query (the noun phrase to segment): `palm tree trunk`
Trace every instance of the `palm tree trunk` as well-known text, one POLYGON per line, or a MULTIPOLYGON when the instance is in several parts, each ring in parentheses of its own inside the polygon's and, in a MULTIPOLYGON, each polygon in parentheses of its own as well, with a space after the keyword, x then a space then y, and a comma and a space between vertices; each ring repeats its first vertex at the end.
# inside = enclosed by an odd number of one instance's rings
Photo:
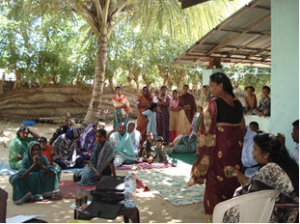
POLYGON ((86 125, 91 124, 96 124, 98 120, 100 113, 102 99, 103 95, 104 83, 105 75, 105 71, 107 56, 107 37, 102 35, 98 40, 96 64, 94 82, 92 95, 87 113, 83 123, 86 125))

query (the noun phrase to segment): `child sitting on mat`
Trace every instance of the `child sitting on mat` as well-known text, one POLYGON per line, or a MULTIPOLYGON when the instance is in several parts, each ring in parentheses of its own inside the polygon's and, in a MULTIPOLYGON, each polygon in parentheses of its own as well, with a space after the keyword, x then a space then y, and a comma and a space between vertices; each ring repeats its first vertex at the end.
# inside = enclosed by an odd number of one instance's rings
POLYGON ((142 146, 142 150, 143 150, 141 159, 139 159, 145 162, 148 162, 148 160, 153 154, 153 147, 155 147, 156 143, 156 142, 157 141, 153 140, 153 136, 152 132, 148 132, 147 135, 147 139, 142 146))
POLYGON ((165 147, 163 145, 163 138, 161 137, 157 137, 156 142, 156 146, 153 147, 154 150, 153 155, 149 157, 148 162, 150 165, 152 162, 157 163, 167 163, 167 153, 165 147))
POLYGON ((53 160, 53 156, 54 152, 51 145, 47 143, 47 138, 43 137, 40 137, 38 140, 38 141, 40 144, 42 151, 42 155, 45 155, 48 160, 50 164, 50 165, 54 166, 55 164, 53 160))

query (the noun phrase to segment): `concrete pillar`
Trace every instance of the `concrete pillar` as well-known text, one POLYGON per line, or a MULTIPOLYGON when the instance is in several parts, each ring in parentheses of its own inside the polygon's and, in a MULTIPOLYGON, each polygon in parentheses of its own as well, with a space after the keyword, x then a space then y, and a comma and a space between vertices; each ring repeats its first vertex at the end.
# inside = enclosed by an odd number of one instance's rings
POLYGON ((220 72, 225 73, 225 71, 221 69, 205 69, 207 70, 203 70, 203 80, 202 78, 203 85, 209 85, 209 79, 210 75, 214 74, 212 73, 220 72))
POLYGON ((271 50, 272 54, 271 71, 271 133, 276 134, 279 132, 285 134, 286 140, 286 145, 290 153, 294 150, 295 144, 291 137, 292 127, 292 123, 299 118, 299 0, 271 0, 271 50))

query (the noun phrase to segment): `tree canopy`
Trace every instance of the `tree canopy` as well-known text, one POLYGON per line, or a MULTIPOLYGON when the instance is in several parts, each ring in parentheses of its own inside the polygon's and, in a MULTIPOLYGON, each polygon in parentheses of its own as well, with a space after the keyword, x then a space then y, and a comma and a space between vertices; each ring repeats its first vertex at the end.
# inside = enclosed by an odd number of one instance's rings
MULTIPOLYGON (((168 63, 182 53, 203 35, 248 1, 244 0, 229 1, 225 0, 213 0, 182 11, 179 4, 176 0, 62 0, 4 0, 0 8, 0 28, 2 32, 0 38, 0 67, 16 74, 15 88, 19 87, 23 82, 32 85, 92 85, 94 90, 89 110, 94 111, 87 119, 90 123, 97 115, 101 106, 101 96, 106 82, 113 91, 115 84, 128 86, 133 91, 138 92, 142 84, 155 88, 162 85, 178 88, 184 83, 191 84, 196 94, 201 86, 202 68, 195 66, 173 66, 168 63)), ((241 73, 253 75, 251 69, 236 68, 241 73)), ((265 83, 266 77, 256 79, 248 78, 248 80, 265 83)), ((249 76, 245 75, 242 79, 246 81, 249 76)))

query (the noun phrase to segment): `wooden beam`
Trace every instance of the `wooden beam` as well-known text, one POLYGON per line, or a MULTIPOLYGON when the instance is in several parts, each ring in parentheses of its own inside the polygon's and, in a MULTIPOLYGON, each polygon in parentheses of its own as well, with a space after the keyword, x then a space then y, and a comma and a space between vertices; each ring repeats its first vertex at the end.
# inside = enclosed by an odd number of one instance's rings
POLYGON ((270 12, 271 10, 272 9, 265 7, 257 6, 253 8, 258 9, 270 12))
MULTIPOLYGON (((227 46, 223 46, 223 48, 235 49, 239 48, 238 47, 231 45, 225 45, 227 46)), ((242 49, 251 50, 259 50, 262 48, 255 48, 245 47, 242 49)), ((201 45, 213 46, 217 46, 217 44, 205 44, 207 43, 201 45)), ((186 53, 191 53, 191 51, 187 51, 186 53)), ((270 50, 265 50, 268 51, 272 51, 270 50)), ((197 52, 199 51, 194 51, 197 52)), ((204 53, 206 53, 205 51, 204 53)))
POLYGON ((216 51, 222 47, 233 41, 242 36, 246 33, 259 25, 269 19, 270 19, 271 15, 269 15, 265 17, 261 20, 256 23, 250 27, 248 28, 240 34, 231 39, 228 39, 224 41, 215 47, 207 53, 209 55, 216 51))
POLYGON ((179 60, 187 54, 187 51, 185 52, 177 58, 176 57, 175 61, 179 60))
POLYGON ((248 59, 262 52, 266 49, 270 47, 272 45, 270 45, 266 46, 266 47, 261 49, 261 50, 255 52, 248 56, 247 55, 247 59, 248 59))
POLYGON ((270 55, 268 56, 267 56, 261 59, 261 61, 264 61, 271 58, 271 55, 270 55))
MULTIPOLYGON (((237 31, 233 30, 221 29, 220 31, 228 32, 233 33, 241 33, 244 31, 237 31)), ((265 34, 261 32, 248 32, 245 34, 258 35, 264 36, 265 34)))
POLYGON ((240 13, 238 14, 230 20, 227 22, 223 24, 219 27, 215 29, 210 34, 205 37, 197 44, 192 48, 189 50, 192 51, 198 46, 202 44, 213 35, 217 32, 231 23, 246 13, 250 10, 264 1, 266 0, 260 0, 258 1, 252 5, 248 7, 240 13))
MULTIPOLYGON (((199 58, 198 59, 206 58, 217 57, 222 59, 222 60, 226 59, 227 60, 238 60, 243 61, 247 60, 248 61, 260 62, 263 60, 259 59, 260 60, 253 59, 243 58, 233 57, 215 56, 199 55, 199 58)), ((197 55, 186 55, 185 58, 193 58, 197 57, 197 55)), ((186 59, 180 59, 184 61, 186 59)), ((199 59, 198 61, 200 61, 199 59)))
POLYGON ((256 38, 253 40, 249 42, 248 42, 239 48, 233 51, 229 54, 228 55, 229 57, 235 53, 235 52, 240 50, 241 49, 242 49, 248 45, 252 43, 265 36, 271 33, 271 31, 268 32, 261 36, 257 38, 256 38))
MULTIPOLYGON (((269 64, 272 62, 267 62, 259 60, 245 59, 241 60, 244 61, 249 61, 254 63, 265 64, 269 64)), ((195 60, 189 59, 181 59, 181 61, 190 61, 192 65, 193 64, 195 63, 193 61, 195 60)), ((227 62, 231 59, 233 58, 221 58, 221 61, 225 61, 227 62)), ((230 62, 236 64, 241 63, 239 62, 230 62)), ((209 62, 208 60, 206 61, 202 61, 205 62, 209 62)), ((205 57, 208 58, 210 57, 205 57)), ((205 58, 204 56, 203 58, 205 58)), ((200 59, 199 61, 201 61, 200 59)))

